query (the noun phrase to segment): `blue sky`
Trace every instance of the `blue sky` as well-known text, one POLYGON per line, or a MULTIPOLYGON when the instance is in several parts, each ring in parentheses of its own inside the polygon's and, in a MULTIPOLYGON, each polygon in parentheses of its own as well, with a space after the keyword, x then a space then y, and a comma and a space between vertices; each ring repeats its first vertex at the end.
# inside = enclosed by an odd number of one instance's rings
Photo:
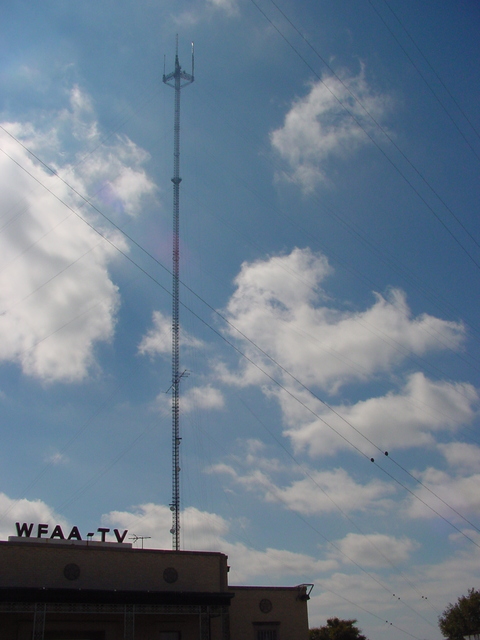
POLYGON ((181 429, 182 548, 218 550, 229 554, 232 584, 316 584, 309 604, 310 626, 322 625, 331 616, 354 618, 368 637, 438 639, 437 618, 447 604, 479 583, 480 444, 478 436, 480 231, 478 221, 480 145, 478 7, 476 2, 410 3, 397 0, 326 0, 315 3, 263 0, 140 1, 136 2, 15 2, 4 8, 1 45, 0 158, 0 393, 4 444, 0 453, 0 533, 3 540, 15 533, 16 520, 78 526, 83 533, 105 526, 152 538, 147 544, 170 549, 171 489, 170 351, 173 136, 173 90, 162 83, 162 73, 172 71, 177 32, 181 65, 190 72, 190 42, 195 41, 195 83, 182 91, 181 192, 181 369, 190 373, 182 382, 181 429))

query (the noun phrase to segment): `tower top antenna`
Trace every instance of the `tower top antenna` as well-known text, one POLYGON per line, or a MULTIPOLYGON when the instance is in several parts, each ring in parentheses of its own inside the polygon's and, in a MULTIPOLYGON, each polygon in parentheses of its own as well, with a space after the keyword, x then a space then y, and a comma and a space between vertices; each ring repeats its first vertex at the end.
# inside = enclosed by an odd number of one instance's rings
POLYGON ((180 484, 179 480, 180 468, 179 450, 181 441, 180 432, 180 382, 184 375, 180 373, 179 280, 180 276, 179 215, 180 211, 179 202, 181 177, 180 176, 180 97, 181 89, 194 81, 194 66, 193 43, 192 44, 192 70, 191 74, 184 71, 180 65, 178 55, 178 33, 176 39, 175 68, 170 74, 163 74, 163 82, 175 89, 174 132, 174 174, 172 178, 173 188, 173 245, 172 318, 172 382, 171 386, 172 398, 172 500, 170 507, 172 514, 172 546, 174 550, 180 550, 180 484))

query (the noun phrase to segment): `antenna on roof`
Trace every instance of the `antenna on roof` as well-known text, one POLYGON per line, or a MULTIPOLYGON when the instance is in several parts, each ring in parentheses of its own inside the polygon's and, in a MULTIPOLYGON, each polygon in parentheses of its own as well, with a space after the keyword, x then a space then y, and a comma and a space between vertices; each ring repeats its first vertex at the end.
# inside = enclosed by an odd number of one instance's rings
POLYGON ((139 540, 141 540, 141 547, 143 550, 144 546, 144 540, 147 539, 151 539, 151 536, 141 536, 134 534, 132 534, 129 538, 135 543, 139 540))
POLYGON ((185 373, 180 374, 179 361, 180 343, 179 326, 179 260, 180 256, 179 239, 179 199, 181 178, 179 174, 180 166, 180 97, 181 89, 194 81, 193 71, 194 67, 193 42, 192 46, 192 73, 188 74, 181 68, 178 57, 178 33, 176 39, 175 70, 167 75, 163 74, 163 82, 175 89, 174 134, 174 174, 172 179, 173 187, 173 259, 172 308, 172 456, 172 500, 170 507, 172 514, 172 527, 170 531, 173 537, 172 544, 174 550, 180 550, 180 492, 179 479, 180 467, 179 463, 180 431, 179 417, 180 397, 180 382, 185 373))

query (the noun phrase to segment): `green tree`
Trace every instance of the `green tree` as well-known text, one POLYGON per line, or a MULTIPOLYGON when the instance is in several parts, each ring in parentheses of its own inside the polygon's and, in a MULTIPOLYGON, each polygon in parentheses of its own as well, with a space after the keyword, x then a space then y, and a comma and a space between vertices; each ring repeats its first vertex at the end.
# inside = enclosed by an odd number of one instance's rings
POLYGON ((439 626, 443 635, 450 640, 463 640, 463 636, 480 633, 480 591, 473 588, 468 591, 468 595, 460 597, 456 604, 449 604, 443 613, 439 618, 439 626))
POLYGON ((364 636, 355 624, 357 622, 355 619, 351 620, 344 620, 337 618, 329 618, 325 626, 310 629, 309 634, 309 640, 367 640, 366 636, 364 636))

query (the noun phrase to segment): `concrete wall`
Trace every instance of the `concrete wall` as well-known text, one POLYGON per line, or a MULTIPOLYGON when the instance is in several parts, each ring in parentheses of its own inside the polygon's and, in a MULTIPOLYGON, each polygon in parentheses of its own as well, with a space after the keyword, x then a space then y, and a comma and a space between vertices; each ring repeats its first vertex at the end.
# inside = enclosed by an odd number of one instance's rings
POLYGON ((32 587, 90 589, 220 592, 227 592, 227 557, 220 553, 154 550, 125 548, 116 544, 89 547, 72 543, 56 544, 37 544, 30 539, 25 542, 0 542, 0 587, 32 587), (65 567, 74 564, 79 568, 79 577, 69 580, 65 575, 65 567), (172 582, 165 581, 164 574, 165 569, 175 569, 178 575, 177 581, 172 582))

